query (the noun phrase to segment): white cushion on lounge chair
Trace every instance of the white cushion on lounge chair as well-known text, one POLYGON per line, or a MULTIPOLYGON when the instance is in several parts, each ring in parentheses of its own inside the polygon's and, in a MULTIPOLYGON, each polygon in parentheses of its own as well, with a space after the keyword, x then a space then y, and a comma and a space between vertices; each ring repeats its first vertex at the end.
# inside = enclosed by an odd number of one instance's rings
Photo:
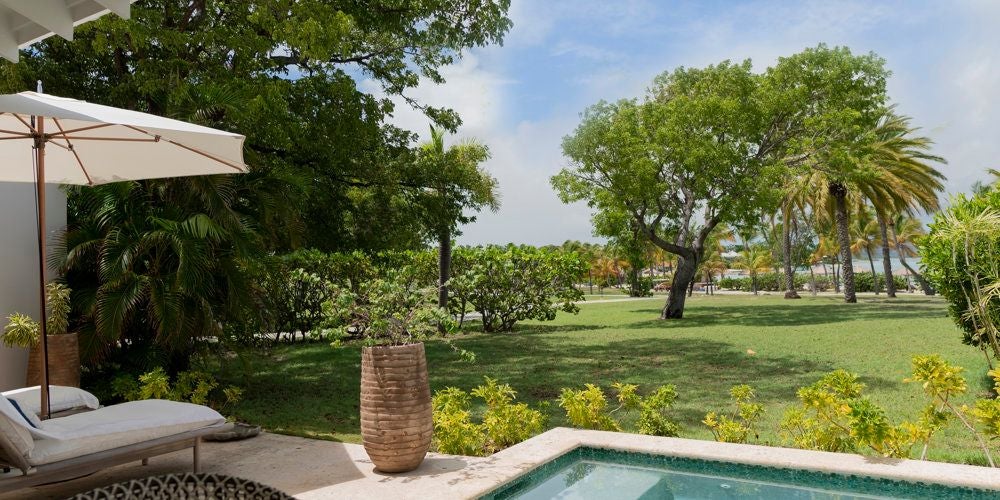
POLYGON ((34 449, 27 454, 28 461, 33 465, 40 465, 99 452, 222 424, 226 421, 219 413, 205 406, 162 400, 144 400, 109 406, 92 411, 44 421, 41 429, 31 429, 31 434, 36 438, 34 449))
MULTIPOLYGON (((81 388, 53 385, 49 385, 49 404, 51 413, 84 408, 97 409, 100 405, 98 398, 81 388)), ((40 386, 34 386, 2 392, 2 396, 16 400, 22 411, 40 414, 40 386)))
POLYGON ((0 428, 0 432, 7 442, 14 447, 17 452, 24 456, 34 449, 34 442, 29 431, 30 426, 9 401, 4 397, 0 397, 0 428))

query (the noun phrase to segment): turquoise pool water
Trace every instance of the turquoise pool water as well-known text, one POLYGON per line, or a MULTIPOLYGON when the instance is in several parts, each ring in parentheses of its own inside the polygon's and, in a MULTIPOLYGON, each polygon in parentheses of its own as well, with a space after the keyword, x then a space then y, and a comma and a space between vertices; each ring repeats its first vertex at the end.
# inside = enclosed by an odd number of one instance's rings
POLYGON ((659 500, 704 499, 791 499, 830 500, 903 498, 908 499, 1000 499, 1000 492, 854 476, 691 459, 589 448, 579 448, 537 468, 528 474, 483 497, 488 500, 511 499, 535 500, 548 499, 623 499, 659 500))

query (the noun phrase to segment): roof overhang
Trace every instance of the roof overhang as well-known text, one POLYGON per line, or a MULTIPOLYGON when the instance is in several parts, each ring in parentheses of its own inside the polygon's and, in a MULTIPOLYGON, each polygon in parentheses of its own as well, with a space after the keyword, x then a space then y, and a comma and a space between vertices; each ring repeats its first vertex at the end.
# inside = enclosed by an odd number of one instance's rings
POLYGON ((130 5, 134 0, 0 0, 0 57, 17 63, 20 49, 53 35, 57 35, 72 41, 74 27, 78 25, 112 12, 123 18, 130 18, 130 5))

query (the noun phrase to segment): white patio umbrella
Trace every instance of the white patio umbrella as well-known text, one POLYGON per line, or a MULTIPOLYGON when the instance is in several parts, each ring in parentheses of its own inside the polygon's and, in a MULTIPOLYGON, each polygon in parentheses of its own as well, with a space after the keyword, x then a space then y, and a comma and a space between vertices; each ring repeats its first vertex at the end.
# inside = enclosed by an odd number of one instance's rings
POLYGON ((33 92, 23 92, 18 94, 0 95, 0 181, 35 183, 39 262, 40 332, 42 358, 41 403, 43 418, 48 416, 48 351, 46 335, 45 279, 45 183, 95 185, 118 181, 246 172, 242 151, 244 136, 158 116, 33 92))

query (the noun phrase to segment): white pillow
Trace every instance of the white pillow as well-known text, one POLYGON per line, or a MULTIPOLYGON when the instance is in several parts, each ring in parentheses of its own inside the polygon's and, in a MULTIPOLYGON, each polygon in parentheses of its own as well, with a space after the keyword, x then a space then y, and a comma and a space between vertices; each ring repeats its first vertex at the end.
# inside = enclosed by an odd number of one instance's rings
MULTIPOLYGON (((49 385, 49 397, 50 411, 54 413, 68 410, 85 408, 96 409, 100 406, 99 400, 92 394, 82 389, 73 387, 49 385)), ((2 392, 3 396, 17 401, 19 407, 27 414, 36 415, 41 413, 40 390, 39 386, 25 388, 2 392)))
MULTIPOLYGON (((16 424, 26 428, 31 428, 33 426, 15 407, 6 397, 0 397, 0 413, 2 413, 11 421, 16 424)), ((22 411, 27 411, 22 409, 22 411)))

